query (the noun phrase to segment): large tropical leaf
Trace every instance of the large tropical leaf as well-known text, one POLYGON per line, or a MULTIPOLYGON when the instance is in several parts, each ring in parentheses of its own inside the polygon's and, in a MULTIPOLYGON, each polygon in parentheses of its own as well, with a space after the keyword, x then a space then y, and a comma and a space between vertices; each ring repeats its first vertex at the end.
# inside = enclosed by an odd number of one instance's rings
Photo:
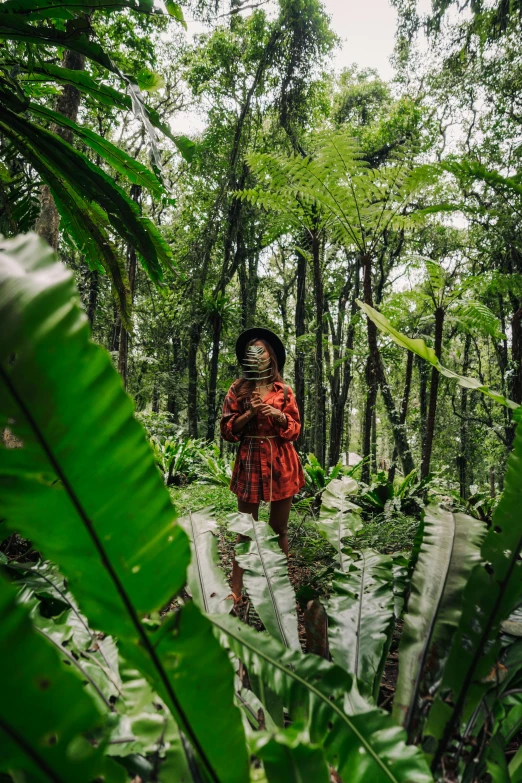
POLYGON ((102 771, 103 745, 96 750, 87 740, 103 727, 105 719, 85 690, 79 678, 61 663, 59 652, 31 627, 27 608, 16 603, 14 589, 2 579, 0 583, 0 657, 4 674, 2 678, 2 697, 0 701, 0 770, 14 773, 24 771, 35 781, 63 783, 89 783, 102 771))
POLYGON ((117 147, 103 137, 84 127, 79 125, 60 113, 34 103, 30 103, 28 109, 32 114, 36 114, 57 125, 71 129, 77 138, 94 151, 117 171, 133 183, 148 189, 158 197, 164 195, 163 187, 155 175, 145 166, 129 156, 125 151, 117 147))
MULTIPOLYGON (((89 38, 90 24, 86 19, 79 19, 70 20, 65 30, 59 29, 51 25, 47 26, 42 25, 36 26, 29 23, 20 15, 13 13, 2 13, 0 17, 0 39, 25 42, 40 47, 64 48, 76 51, 104 68, 121 77, 121 73, 101 46, 89 38)), ((1 3, 0 8, 4 7, 6 3, 1 3)))
POLYGON ((229 516, 228 527, 236 533, 250 537, 250 541, 236 544, 236 558, 239 565, 244 569, 244 585, 267 631, 286 646, 296 650, 301 650, 298 634, 295 592, 288 579, 287 558, 278 546, 277 537, 269 526, 263 521, 254 521, 251 514, 238 513, 229 516))
POLYGON ((65 18, 61 15, 65 10, 77 13, 87 13, 102 9, 110 9, 119 10, 126 8, 142 13, 151 14, 162 14, 161 9, 154 7, 154 0, 64 0, 58 4, 53 0, 4 0, 0 6, 0 14, 18 14, 32 18, 38 17, 51 18, 65 18))
MULTIPOLYGON (((519 556, 522 546, 522 516, 520 511, 522 502, 522 430, 518 423, 513 450, 508 460, 504 491, 493 517, 493 522, 481 546, 481 562, 475 566, 465 588, 459 625, 452 638, 449 654, 437 695, 430 712, 427 728, 427 733, 439 740, 434 762, 435 767, 461 721, 466 722, 490 687, 496 685, 495 668, 501 646, 500 632, 501 623, 509 617, 522 598, 521 579, 522 562, 519 556), (450 693, 451 700, 445 698, 450 693)), ((514 415, 520 422, 520 413, 518 409, 514 415)))
POLYGON ((219 566, 219 555, 217 550, 216 537, 218 533, 218 526, 212 515, 212 509, 204 509, 198 512, 191 512, 177 521, 183 527, 190 540, 192 556, 187 576, 187 584, 194 601, 201 610, 206 613, 223 613, 232 607, 231 601, 226 602, 230 595, 230 590, 223 571, 219 566))
POLYGON ((426 345, 422 338, 410 338, 395 329, 387 318, 369 305, 357 300, 359 306, 380 330, 389 335, 396 344, 411 351, 430 363, 443 375, 456 381, 462 387, 478 391, 491 398, 501 404, 515 410, 519 405, 501 394, 491 389, 476 378, 460 375, 442 365, 436 355, 434 349, 426 345))
POLYGON ((16 144, 15 134, 26 139, 32 150, 32 163, 44 179, 52 177, 47 183, 53 192, 55 178, 60 177, 70 195, 75 194, 99 205, 113 229, 137 251, 149 276, 156 282, 163 279, 162 266, 172 267, 172 252, 158 230, 149 219, 140 215, 138 205, 125 194, 109 175, 93 164, 88 158, 55 134, 26 120, 19 114, 6 109, 5 118, 1 123, 4 133, 10 131, 9 137, 16 144))
POLYGON ((427 783, 432 780, 420 749, 406 745, 404 732, 392 721, 391 717, 367 704, 357 692, 353 678, 341 668, 315 655, 307 655, 285 648, 273 638, 256 633, 247 626, 228 616, 212 616, 211 621, 221 633, 222 643, 230 647, 250 671, 254 672, 282 697, 291 717, 293 728, 306 731, 312 743, 323 748, 328 761, 339 773, 343 780, 353 783, 427 783))
POLYGON ((65 178, 59 168, 55 170, 52 157, 42 157, 42 150, 22 135, 4 124, 0 121, 0 127, 18 150, 35 168, 40 171, 44 180, 50 187, 58 210, 62 218, 62 226, 83 253, 91 267, 108 274, 124 325, 130 328, 130 290, 127 272, 122 257, 107 234, 108 221, 107 214, 84 196, 84 192, 78 187, 78 183, 65 178))
POLYGON ((431 668, 436 670, 437 663, 445 658, 448 644, 459 622, 462 605, 462 595, 472 569, 480 561, 480 547, 485 531, 484 523, 463 513, 455 513, 431 503, 424 512, 423 537, 411 584, 411 590, 399 650, 399 675, 394 701, 393 715, 410 733, 416 711, 425 667, 429 659, 431 668))
MULTIPOLYGON (((25 81, 30 81, 38 82, 49 81, 60 84, 69 84, 92 97, 101 104, 124 111, 133 111, 133 100, 126 94, 105 83, 97 81, 84 71, 72 70, 49 63, 38 63, 24 64, 16 63, 17 67, 26 74, 25 81)), ((173 142, 187 162, 192 162, 196 148, 196 144, 185 136, 173 134, 168 125, 162 122, 160 117, 156 110, 144 104, 143 109, 148 120, 153 126, 159 130, 173 142)), ((14 62, 8 64, 15 66, 14 62)))
POLYGON ((368 550, 362 550, 358 559, 346 563, 345 572, 337 571, 332 586, 332 593, 327 603, 329 648, 333 661, 358 679, 361 692, 376 699, 385 658, 391 637, 394 615, 393 573, 391 557, 368 550))
POLYGON ((4 531, 17 531, 31 540, 38 549, 59 565, 91 626, 117 638, 123 655, 146 676, 168 706, 213 781, 244 781, 249 772, 239 711, 233 704, 233 668, 212 635, 211 626, 190 604, 152 635, 142 622, 143 616, 163 607, 184 584, 190 548, 184 531, 176 523, 172 504, 156 468, 143 431, 134 418, 130 399, 126 396, 107 353, 89 340, 88 321, 78 306, 72 276, 35 234, 0 243, 0 428, 8 424, 22 444, 21 448, 0 448, 0 477, 4 531), (208 711, 205 693, 216 694, 212 711, 208 711), (225 743, 231 754, 222 755, 225 743))
POLYGON ((322 495, 322 503, 320 513, 316 523, 319 530, 336 550, 339 558, 338 564, 341 571, 346 570, 346 556, 343 552, 343 539, 347 537, 353 537, 357 531, 361 529, 363 525, 360 516, 361 509, 349 500, 349 496, 357 491, 358 485, 354 479, 346 476, 341 479, 334 479, 330 481, 322 495))

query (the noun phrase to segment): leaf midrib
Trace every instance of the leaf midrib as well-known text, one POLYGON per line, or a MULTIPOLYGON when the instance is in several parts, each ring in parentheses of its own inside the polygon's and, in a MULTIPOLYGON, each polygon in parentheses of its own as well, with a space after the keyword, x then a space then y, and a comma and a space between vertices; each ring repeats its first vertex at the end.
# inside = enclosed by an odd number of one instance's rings
POLYGON ((202 598, 204 606, 204 610, 207 614, 209 612, 209 608, 206 596, 206 592, 204 587, 203 576, 199 553, 196 541, 196 532, 194 528, 194 524, 191 510, 189 512, 189 516, 191 528, 192 536, 192 540, 195 557, 196 564, 199 580, 202 598))
POLYGON ((289 648, 289 644, 286 635, 281 616, 275 598, 275 596, 263 557, 258 535, 256 528, 255 522, 253 519, 253 529, 260 561, 267 583, 271 600, 281 636, 283 642, 286 647, 289 648))

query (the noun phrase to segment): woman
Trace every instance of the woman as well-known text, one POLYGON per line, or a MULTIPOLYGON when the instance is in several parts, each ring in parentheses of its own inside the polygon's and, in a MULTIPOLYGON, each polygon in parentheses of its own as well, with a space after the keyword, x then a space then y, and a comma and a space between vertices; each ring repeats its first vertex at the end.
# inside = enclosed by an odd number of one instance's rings
MULTIPOLYGON (((230 388, 224 401, 220 426, 222 438, 230 442, 242 441, 236 457, 230 488, 238 496, 238 511, 249 513, 257 520, 260 500, 270 502, 270 525, 279 538, 279 547, 288 555, 287 528, 292 499, 305 483, 300 460, 291 442, 298 438, 301 426, 298 408, 291 388, 284 384, 280 374, 286 359, 286 353, 282 342, 273 332, 264 328, 251 328, 242 333, 236 342, 236 354, 245 371, 246 376, 235 381, 230 388)), ((243 571, 234 560, 232 578, 232 593, 236 603, 241 597, 243 571)), ((239 535, 238 541, 249 540, 239 535)))

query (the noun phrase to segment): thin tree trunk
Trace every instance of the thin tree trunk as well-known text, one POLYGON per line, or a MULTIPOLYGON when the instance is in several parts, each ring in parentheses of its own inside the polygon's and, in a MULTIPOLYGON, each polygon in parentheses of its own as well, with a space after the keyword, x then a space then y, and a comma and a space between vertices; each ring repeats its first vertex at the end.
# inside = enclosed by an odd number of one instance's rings
POLYGON ((513 369, 511 387, 511 397, 513 401, 522 404, 522 307, 519 307, 514 313, 511 320, 512 344, 512 359, 513 369))
POLYGON ((305 423, 305 355, 299 340, 306 332, 306 283, 307 261, 305 255, 297 250, 296 289, 295 328, 296 346, 294 368, 294 373, 295 393, 301 421, 301 433, 296 445, 300 446, 306 442, 305 423))
MULTIPOLYGON (((50 190, 47 185, 43 185, 40 195, 40 212, 35 225, 36 232, 56 251, 58 250, 59 238, 60 217, 50 190)), ((72 85, 65 85, 61 93, 56 100, 54 110, 72 121, 76 121, 81 97, 80 91, 72 85)), ((63 61, 63 67, 72 70, 85 70, 85 55, 71 50, 66 50, 63 61)), ((59 126, 52 123, 51 130, 69 143, 73 143, 73 131, 69 128, 59 126)))
POLYGON ((391 390, 386 378, 380 352, 377 357, 377 371, 379 383, 389 422, 391 427, 395 445, 402 467, 404 475, 407 475, 414 470, 414 464, 406 433, 405 425, 401 420, 400 414, 396 408, 391 390))
POLYGON ((215 315, 213 321, 212 348, 212 352, 210 365, 209 388, 207 403, 207 428, 206 439, 209 443, 213 442, 215 434, 216 414, 217 376, 218 377, 219 354, 222 326, 222 319, 220 315, 215 315))
MULTIPOLYGON (((400 425, 404 428, 406 421, 410 394, 413 369, 413 362, 414 356, 413 352, 408 351, 407 356, 404 387, 400 413, 400 425)), ((388 479, 389 483, 393 484, 395 476, 398 453, 397 447, 395 444, 393 452, 392 461, 388 475, 388 479)))
MULTIPOLYGON (((370 457, 371 450, 371 436, 372 416, 376 403, 378 386, 380 386, 388 417, 392 429, 394 440, 403 468, 405 476, 414 469, 414 465, 404 427, 401 423, 385 373, 377 342, 377 329, 374 323, 368 317, 367 322, 368 344, 369 353, 366 366, 366 382, 368 390, 364 418, 363 441, 363 459, 370 457)), ((371 272, 372 264, 371 257, 367 255, 363 257, 364 269, 364 302, 373 307, 371 272)), ((369 483, 370 473, 370 466, 367 459, 363 465, 361 477, 365 483, 369 483)))
POLYGON ((495 474, 495 470, 494 466, 490 466, 489 476, 490 484, 490 496, 495 499, 496 495, 495 474))
MULTIPOLYGON (((369 485, 371 472, 370 460, 371 456, 371 438, 373 414, 376 404, 378 385, 377 362, 378 349, 377 340, 377 328, 371 319, 367 318, 367 328, 368 354, 365 371, 367 394, 364 415, 362 446, 363 465, 361 475, 361 480, 369 485)), ((370 255, 365 255, 362 259, 364 273, 363 290, 365 303, 373 307, 372 282, 372 260, 370 255)))
POLYGON ((91 270, 89 274, 89 290, 87 312, 92 332, 96 315, 99 287, 99 272, 96 270, 91 270))
POLYGON ((324 298, 321 268, 320 238, 318 232, 314 231, 312 235, 312 255, 314 290, 316 318, 315 353, 315 431, 314 436, 316 457, 324 467, 325 461, 325 440, 324 436, 325 416, 325 397, 323 383, 323 326, 324 298))
POLYGON ((419 357, 417 357, 416 361, 419 375, 419 408, 420 420, 419 424, 420 428, 420 460, 422 463, 422 456, 424 452, 426 436, 426 426, 428 405, 427 402, 428 399, 427 394, 428 368, 427 362, 419 357))
POLYGON ((169 390, 167 398, 167 411, 170 415, 171 420, 173 424, 179 424, 179 413, 181 407, 179 397, 179 380, 184 371, 183 360, 183 354, 181 348, 181 341, 177 334, 172 337, 172 351, 171 374, 169 382, 169 390))
POLYGON ((113 313, 113 325, 111 334, 109 350, 113 353, 119 352, 120 337, 121 329, 121 317, 116 306, 114 306, 113 313))
POLYGON ((347 328, 347 335, 342 366, 343 370, 343 380, 341 385, 339 381, 340 365, 333 371, 337 376, 331 386, 331 409, 329 453, 329 465, 333 466, 339 462, 344 428, 344 415, 352 378, 352 353, 354 344, 355 330, 353 319, 357 309, 356 300, 358 293, 355 288, 356 293, 352 298, 350 313, 350 322, 347 328))
POLYGON ((152 402, 152 411, 155 413, 159 413, 160 404, 160 400, 159 389, 157 383, 154 383, 153 387, 152 402))
POLYGON ((189 436, 193 438, 198 438, 198 379, 197 356, 198 349, 201 333, 201 328, 197 322, 192 328, 189 335, 189 344, 187 360, 188 368, 188 395, 187 399, 188 405, 188 428, 189 436))
MULTIPOLYGON (((502 393, 506 396, 510 396, 506 376, 509 361, 505 308, 503 295, 499 292, 497 297, 501 330, 504 336, 498 344, 494 343, 502 381, 501 384, 502 393)), ((506 444, 511 444, 514 433, 512 423, 511 409, 503 406, 502 410, 504 421, 504 428, 506 444)))
POLYGON ((371 434, 371 464, 372 472, 375 473, 377 472, 377 427, 376 406, 375 406, 372 413, 371 434))
MULTIPOLYGON (((118 357, 118 369, 123 381, 124 388, 127 389, 128 381, 128 365, 129 343, 129 333, 123 324, 120 324, 119 354, 118 357)), ((129 246, 128 257, 128 268, 131 302, 134 294, 137 259, 135 249, 129 246)))
MULTIPOLYGON (((421 477, 425 478, 429 475, 435 427, 440 373, 434 366, 431 373, 430 390, 425 440, 421 468, 421 477)), ((444 309, 438 306, 435 311, 435 341, 434 348, 437 359, 441 358, 442 343, 444 320, 444 309)))
MULTIPOLYGON (((123 381, 124 388, 127 389, 128 381, 128 364, 129 342, 129 333, 123 324, 121 324, 120 331, 120 338, 118 364, 118 369, 123 381)), ((127 265, 131 305, 132 305, 135 288, 137 265, 137 257, 135 249, 128 244, 127 253, 127 265)), ((139 204, 141 200, 141 185, 131 185, 131 196, 133 200, 139 204)))
MULTIPOLYGON (((467 419, 468 403, 468 389, 462 387, 460 393, 460 411, 461 415, 460 422, 460 447, 457 461, 459 473, 460 496, 466 500, 468 493, 468 487, 469 483, 468 476, 468 430, 469 424, 467 419)), ((462 374, 466 376, 469 366, 469 356, 471 344, 471 335, 466 334, 464 348, 462 374)))

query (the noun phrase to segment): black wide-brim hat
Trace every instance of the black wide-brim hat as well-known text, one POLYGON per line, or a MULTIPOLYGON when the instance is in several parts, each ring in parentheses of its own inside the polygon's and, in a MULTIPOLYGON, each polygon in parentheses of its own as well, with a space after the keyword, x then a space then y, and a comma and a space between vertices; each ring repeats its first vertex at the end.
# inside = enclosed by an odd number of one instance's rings
POLYGON ((237 339, 235 348, 238 361, 241 365, 244 359, 247 344, 253 340, 260 339, 266 341, 273 349, 276 356, 279 371, 282 370, 286 361, 286 351, 282 342, 278 336, 269 329, 261 327, 253 327, 242 332, 237 339))

